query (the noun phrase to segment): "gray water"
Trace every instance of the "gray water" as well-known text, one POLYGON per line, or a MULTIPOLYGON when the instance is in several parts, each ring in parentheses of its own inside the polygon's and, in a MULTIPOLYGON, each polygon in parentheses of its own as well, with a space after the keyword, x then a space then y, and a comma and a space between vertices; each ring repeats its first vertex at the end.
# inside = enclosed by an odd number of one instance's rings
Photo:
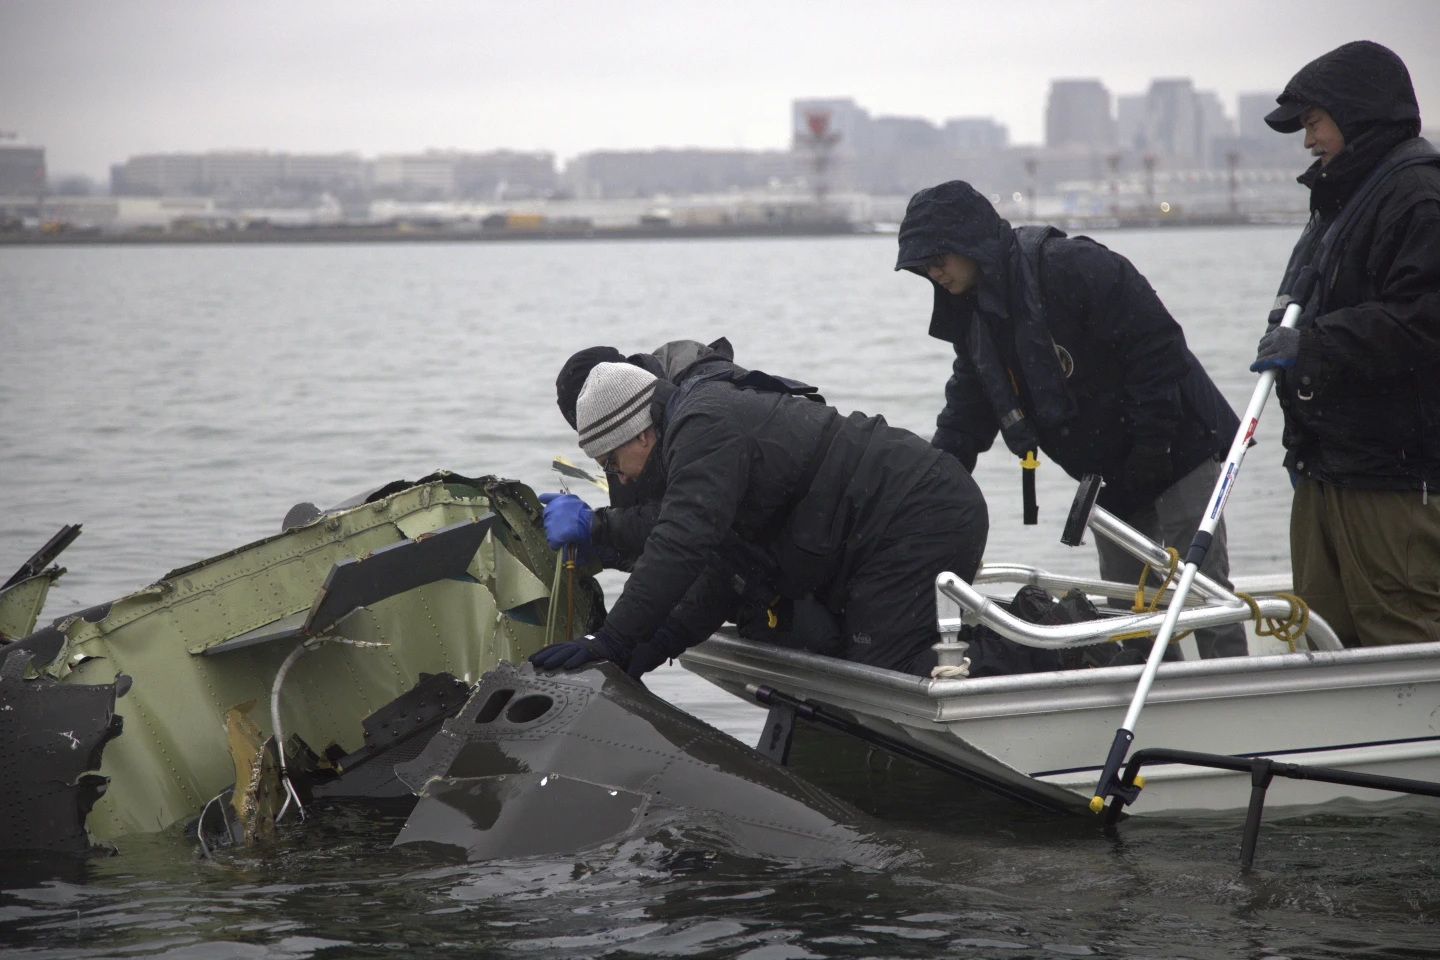
MULTIPOLYGON (((941 401, 950 347, 926 337, 929 284, 893 270, 893 237, 708 242, 0 249, 0 567, 15 567, 64 522, 85 523, 45 612, 48 618, 132 591, 170 569, 274 532, 293 502, 332 503, 386 481, 446 468, 467 474, 497 473, 553 490, 552 455, 583 459, 553 403, 553 375, 569 352, 596 342, 646 350, 668 339, 730 337, 741 363, 817 383, 835 407, 877 413, 928 436, 941 401)), ((120 856, 70 864, 0 861, 0 944, 23 956, 595 955, 783 958, 887 956, 1439 956, 1436 805, 1410 799, 1363 809, 1337 805, 1267 820, 1256 873, 1238 872, 1239 817, 1131 822, 1109 840, 1090 824, 1028 815, 928 773, 813 735, 797 745, 797 769, 892 825, 895 840, 923 858, 891 872, 751 860, 685 835, 650 838, 589 856, 470 866, 387 849, 404 811, 331 807, 269 848, 202 863, 179 832, 120 840, 120 856)), ((1295 229, 1105 232, 1100 240, 1135 261, 1184 327, 1191 347, 1238 410, 1254 384, 1247 369, 1295 229)), ((1064 572, 1094 573, 1093 552, 1057 542, 1075 484, 1051 463, 1040 468, 1041 526, 1021 526, 1018 470, 1009 455, 992 451, 975 472, 992 507, 988 560, 1023 560, 1064 572)), ((1286 571, 1289 485, 1280 466, 1278 411, 1271 410, 1229 509, 1232 565, 1237 575, 1286 571)), ((674 666, 656 672, 651 689, 742 739, 754 743, 762 715, 674 666)))

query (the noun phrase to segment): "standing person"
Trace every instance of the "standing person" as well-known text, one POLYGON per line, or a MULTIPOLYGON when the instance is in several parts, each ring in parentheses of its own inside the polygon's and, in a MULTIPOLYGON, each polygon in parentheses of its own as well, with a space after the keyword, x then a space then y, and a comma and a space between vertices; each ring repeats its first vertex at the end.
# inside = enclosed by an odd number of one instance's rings
POLYGON ((551 645, 530 657, 542 669, 572 669, 592 660, 613 660, 637 676, 708 637, 732 612, 736 591, 714 559, 732 537, 770 559, 776 593, 768 609, 781 620, 788 604, 807 599, 819 602, 838 625, 841 656, 854 661, 927 676, 935 663, 935 577, 944 570, 972 580, 983 552, 988 523, 983 496, 960 465, 909 432, 888 426, 881 417, 842 416, 832 408, 759 384, 756 373, 689 378, 680 388, 632 364, 600 363, 588 374, 575 407, 581 448, 626 483, 637 481, 653 458, 661 458, 664 489, 659 512, 628 581, 601 629, 582 639, 551 645))
MULTIPOLYGON (((900 229, 897 266, 929 279, 935 290, 929 335, 953 344, 956 356, 932 444, 954 455, 969 471, 999 433, 1012 453, 1022 458, 1042 450, 1074 479, 1096 472, 1106 480, 1097 502, 1151 538, 1184 551, 1197 529, 1239 420, 1189 349, 1182 331, 1143 276, 1125 258, 1086 237, 1070 238, 1054 227, 1011 227, 969 183, 953 181, 919 191, 911 200, 900 229)), ((1249 652, 1242 624, 1197 630, 1197 643, 1203 657, 1241 656, 1249 652)), ((1136 582, 1143 564, 1103 538, 1096 538, 1101 576, 1107 580, 1136 582)), ((1201 569, 1220 584, 1231 585, 1223 520, 1201 569)))
POLYGON ((1329 622, 1347 646, 1440 640, 1440 502, 1432 501, 1430 489, 1440 483, 1440 168, 1435 150, 1419 136, 1420 113, 1408 71, 1398 56, 1379 44, 1363 41, 1347 43, 1304 66, 1288 83, 1266 123, 1283 134, 1305 130, 1305 146, 1318 159, 1298 180, 1310 189, 1311 219, 1292 253, 1270 329, 1262 339, 1252 370, 1279 369, 1277 388, 1285 420, 1286 466, 1295 485, 1290 538, 1296 592, 1329 622), (1319 279, 1296 329, 1277 327, 1292 284, 1307 265, 1319 279))

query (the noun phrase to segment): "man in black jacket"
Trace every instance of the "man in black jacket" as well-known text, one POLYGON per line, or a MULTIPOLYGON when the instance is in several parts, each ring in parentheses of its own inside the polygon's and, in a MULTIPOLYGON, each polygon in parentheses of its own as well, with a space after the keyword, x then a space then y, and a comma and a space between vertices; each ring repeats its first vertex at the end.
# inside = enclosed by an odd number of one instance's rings
POLYGON ((934 578, 944 570, 972 579, 983 551, 988 524, 983 498, 967 472, 914 435, 858 413, 843 418, 832 408, 766 385, 764 374, 694 376, 678 387, 630 364, 600 363, 590 373, 576 405, 581 448, 628 483, 638 479, 653 458, 660 458, 665 488, 659 513, 629 580, 600 630, 584 639, 550 646, 531 657, 542 669, 572 668, 595 659, 613 660, 637 674, 707 638, 733 610, 735 587, 712 560, 731 538, 768 557, 774 572, 773 614, 784 617, 787 604, 813 597, 839 624, 840 655, 858 662, 926 675, 935 662, 930 646, 936 642, 934 578))
MULTIPOLYGON (((618 473, 609 476, 609 506, 592 510, 583 500, 572 494, 543 493, 545 527, 553 549, 568 543, 597 558, 604 566, 630 572, 657 520, 665 489, 662 455, 649 456, 639 476, 628 481, 618 473)), ((843 650, 838 624, 825 607, 811 597, 785 601, 782 618, 773 611, 775 569, 767 554, 730 533, 711 560, 713 568, 697 582, 741 585, 730 591, 728 619, 735 622, 742 637, 822 654, 837 655, 843 650)), ((576 426, 578 396, 591 370, 601 362, 627 362, 677 386, 689 378, 725 376, 738 383, 756 381, 767 389, 824 402, 814 386, 750 371, 735 363, 732 345, 723 337, 707 345, 693 340, 669 341, 651 352, 625 356, 612 346, 587 347, 568 358, 556 379, 557 404, 572 429, 576 426)), ((669 627, 663 627, 631 660, 631 670, 637 677, 670 655, 663 652, 688 646, 679 639, 705 630, 712 611, 701 610, 686 598, 669 627)), ((722 589, 706 603, 712 609, 724 605, 722 589)))
MULTIPOLYGON (((935 289, 929 335, 954 344, 956 357, 932 443, 971 469, 999 433, 1015 456, 1044 451, 1074 479, 1096 472, 1106 480, 1097 502, 1155 540, 1184 551, 1197 528, 1239 420, 1185 343, 1184 334, 1141 274, 1125 259, 1086 237, 1070 238, 1054 227, 1011 227, 982 195, 960 180, 919 191, 911 200, 900 229, 898 266, 929 278, 935 289)), ((1200 652, 1206 657, 1246 655, 1244 627, 1232 625, 1196 632, 1200 652)), ((1143 565, 1107 541, 1097 538, 1101 576, 1111 580, 1137 581, 1143 565)), ((1201 569, 1228 587, 1228 560, 1223 521, 1201 569)))
POLYGON ((1296 487, 1291 520, 1291 549, 1296 592, 1324 617, 1348 646, 1440 640, 1440 504, 1429 500, 1429 487, 1440 480, 1440 165, 1440 156, 1419 136, 1420 114, 1408 71, 1398 56, 1379 44, 1362 41, 1343 45, 1306 65, 1288 82, 1267 122, 1280 133, 1305 131, 1305 145, 1319 159, 1298 179, 1311 190, 1311 219, 1295 248, 1253 369, 1279 368, 1278 391, 1285 418, 1286 463, 1296 487), (1295 284, 1308 265, 1319 277, 1295 330, 1276 325, 1295 284))
MULTIPOLYGON (((692 340, 669 341, 651 352, 625 356, 612 346, 595 346, 578 351, 566 361, 556 379, 557 405, 571 429, 576 428, 576 406, 582 387, 591 370, 601 362, 630 363, 676 385, 691 377, 726 372, 747 373, 734 362, 734 349, 727 339, 722 337, 708 345, 692 340)), ((664 489, 661 458, 656 456, 634 482, 622 482, 617 476, 609 479, 610 506, 592 511, 588 545, 597 548, 605 566, 630 571, 656 519, 664 489)), ((547 498, 547 522, 554 526, 553 518, 574 505, 547 498)))

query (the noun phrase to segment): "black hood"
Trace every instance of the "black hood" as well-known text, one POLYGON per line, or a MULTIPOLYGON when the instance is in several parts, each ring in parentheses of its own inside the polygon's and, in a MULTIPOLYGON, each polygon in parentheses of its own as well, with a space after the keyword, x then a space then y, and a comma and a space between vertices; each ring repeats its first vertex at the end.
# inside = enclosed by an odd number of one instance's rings
POLYGON ((595 346, 577 352, 566 361, 556 380, 557 404, 572 429, 576 427, 576 406, 579 394, 591 370, 601 362, 626 362, 646 370, 661 380, 677 383, 691 374, 702 361, 718 359, 733 363, 734 351, 727 338, 722 337, 707 345, 696 341, 682 340, 668 342, 653 352, 626 356, 611 346, 595 346))
POLYGON ((1355 41, 1341 46, 1312 61, 1295 74, 1277 98, 1280 107, 1265 117, 1267 123, 1278 132, 1291 133, 1301 130, 1300 114, 1311 106, 1321 107, 1331 116, 1348 143, 1373 126, 1399 123, 1411 123, 1416 134, 1420 126, 1420 112, 1409 73, 1402 60, 1392 50, 1372 41, 1355 41))
MULTIPOLYGON (((1008 315, 1006 287, 1008 267, 1015 244, 1012 226, 997 213, 990 201, 964 181, 954 180, 919 191, 911 198, 899 232, 899 254, 895 270, 907 269, 929 279, 923 265, 941 253, 957 253, 975 260, 980 267, 981 279, 974 297, 983 311, 1004 317, 1008 315)), ((937 320, 958 302, 970 298, 972 294, 954 295, 935 284, 937 320)))

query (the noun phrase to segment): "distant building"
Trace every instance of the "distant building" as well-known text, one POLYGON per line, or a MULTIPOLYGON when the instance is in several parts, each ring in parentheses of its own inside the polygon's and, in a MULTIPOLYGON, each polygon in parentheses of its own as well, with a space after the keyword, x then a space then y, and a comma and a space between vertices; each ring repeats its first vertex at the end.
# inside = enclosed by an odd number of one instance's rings
POLYGON ((1228 152, 1238 153, 1240 166, 1294 168, 1298 171, 1308 165, 1301 136, 1279 134, 1264 123, 1264 116, 1276 108, 1276 93, 1244 93, 1237 97, 1238 136, 1222 146, 1220 141, 1212 141, 1212 147, 1218 162, 1228 152))
POLYGON ((557 188, 557 175, 553 153, 501 151, 481 153, 433 150, 420 154, 380 156, 373 162, 371 184, 377 194, 412 199, 478 199, 489 200, 548 196, 557 188))
POLYGON ((364 186, 367 178, 367 164, 355 153, 334 154, 284 154, 283 179, 287 184, 310 185, 331 189, 352 189, 364 186))
POLYGON ((45 192, 47 176, 44 147, 25 145, 12 135, 0 134, 0 196, 19 197, 37 197, 45 192))
POLYGON ((1233 141, 1235 137, 1234 123, 1226 113, 1218 96, 1213 91, 1197 91, 1191 78, 1164 78, 1153 80, 1144 95, 1123 95, 1117 98, 1117 143, 1124 150, 1166 158, 1171 166, 1180 165, 1216 166, 1224 163, 1224 151, 1216 152, 1215 141, 1233 141))
POLYGON ((792 142, 799 148, 811 135, 812 119, 824 118, 825 130, 837 136, 837 151, 851 154, 868 151, 871 122, 870 114, 849 98, 831 99, 807 99, 792 101, 792 142))
POLYGON ((1188 158, 1198 161, 1204 160, 1203 127, 1202 113, 1191 78, 1153 79, 1146 97, 1146 146, 1150 151, 1167 156, 1188 158))
POLYGON ((991 118, 952 118, 946 121, 943 131, 946 144, 950 149, 967 154, 980 154, 1003 151, 1008 147, 1008 129, 991 118))
POLYGON ((577 156, 566 167, 564 180, 577 195, 589 198, 616 198, 715 193, 766 186, 772 179, 794 177, 794 162, 789 154, 772 151, 681 149, 661 149, 646 151, 597 151, 577 156))
POLYGON ((1199 156, 1208 166, 1218 166, 1224 162, 1223 152, 1217 154, 1214 145, 1217 140, 1233 139, 1236 135, 1234 122, 1226 113, 1218 95, 1212 91, 1197 91, 1195 96, 1199 115, 1199 156))
POLYGON ((875 117, 871 122, 866 152, 874 154, 939 149, 946 145, 943 131, 930 121, 923 118, 888 116, 875 117))
POLYGON ((1009 148, 1008 129, 990 118, 951 118, 942 127, 922 117, 873 116, 849 98, 796 100, 792 104, 793 153, 795 174, 806 178, 825 176, 828 187, 880 195, 904 195, 948 179, 967 179, 984 191, 1011 193, 1019 182, 1020 161, 1009 148), (814 130, 822 128, 829 139, 823 165, 814 130))
POLYGON ((260 151, 212 151, 201 154, 174 153, 137 155, 111 168, 111 192, 118 196, 206 196, 239 199, 260 199, 285 190, 302 193, 360 188, 365 182, 365 163, 355 154, 291 154, 260 151))
POLYGON ((1117 142, 1122 149, 1139 153, 1145 153, 1147 136, 1146 128, 1147 106, 1147 99, 1145 94, 1119 95, 1116 100, 1117 112, 1117 142))
POLYGON ((554 154, 547 152, 523 152, 502 150, 493 152, 460 154, 457 160, 454 176, 456 194, 461 198, 502 200, 508 198, 523 198, 548 196, 558 188, 558 176, 554 154))
POLYGON ((376 158, 372 166, 371 186, 379 193, 417 199, 446 199, 455 196, 457 158, 455 154, 441 151, 430 151, 422 154, 396 155, 383 155, 376 158))
POLYGON ((1277 107, 1276 93, 1241 93, 1237 99, 1238 135, 1242 138, 1262 139, 1276 134, 1264 121, 1264 117, 1277 107))
POLYGON ((202 155, 192 154, 149 154, 130 157, 126 162, 111 167, 111 193, 117 196, 198 196, 205 192, 202 155))
POLYGON ((1111 94, 1098 79, 1053 80, 1046 111, 1046 146, 1052 148, 1082 146, 1098 150, 1113 147, 1116 142, 1116 126, 1111 111, 1111 94))

